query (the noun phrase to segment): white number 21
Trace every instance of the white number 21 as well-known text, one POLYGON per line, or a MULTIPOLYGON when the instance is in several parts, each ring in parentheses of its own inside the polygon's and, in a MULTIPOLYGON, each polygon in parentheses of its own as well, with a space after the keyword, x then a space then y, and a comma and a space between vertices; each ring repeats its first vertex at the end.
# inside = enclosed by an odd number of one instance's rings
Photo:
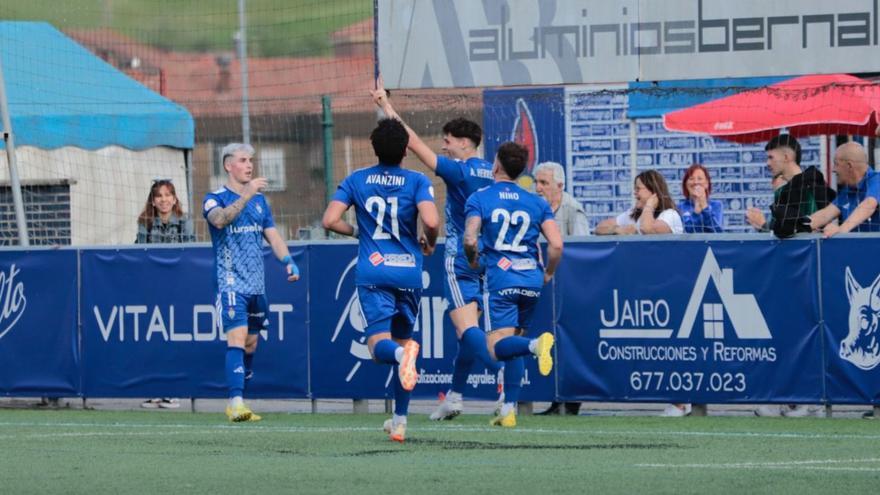
POLYGON ((398 239, 400 238, 398 221, 398 197, 393 197, 383 198, 379 196, 371 196, 365 201, 365 206, 368 212, 372 214, 375 207, 376 210, 375 218, 376 220, 376 228, 372 235, 373 239, 381 240, 386 239, 391 239, 392 236, 398 239), (391 234, 384 232, 382 228, 386 209, 386 202, 390 206, 391 228, 391 234))

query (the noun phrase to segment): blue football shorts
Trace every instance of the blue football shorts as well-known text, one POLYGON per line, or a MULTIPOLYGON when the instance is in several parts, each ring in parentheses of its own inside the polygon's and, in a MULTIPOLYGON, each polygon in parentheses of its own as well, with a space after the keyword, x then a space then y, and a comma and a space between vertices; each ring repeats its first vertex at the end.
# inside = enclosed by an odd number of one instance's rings
POLYGON ((540 289, 513 287, 515 288, 506 288, 489 292, 486 311, 490 331, 511 327, 527 330, 531 321, 536 305, 541 293, 540 289))
POLYGON ((444 295, 452 309, 458 309, 467 305, 472 302, 476 302, 479 310, 483 310, 484 284, 484 274, 482 269, 474 270, 468 267, 465 258, 448 256, 444 260, 444 295))
POLYGON ((268 328, 269 324, 267 316, 268 312, 268 304, 264 294, 254 295, 241 294, 231 291, 225 291, 218 294, 214 309, 219 313, 221 321, 221 327, 224 333, 237 328, 247 326, 249 334, 256 334, 263 330, 268 328))
POLYGON ((366 323, 365 333, 368 338, 376 334, 390 331, 393 338, 408 339, 412 337, 413 329, 419 313, 419 305, 422 289, 402 289, 372 286, 358 286, 357 290, 360 307, 366 323))

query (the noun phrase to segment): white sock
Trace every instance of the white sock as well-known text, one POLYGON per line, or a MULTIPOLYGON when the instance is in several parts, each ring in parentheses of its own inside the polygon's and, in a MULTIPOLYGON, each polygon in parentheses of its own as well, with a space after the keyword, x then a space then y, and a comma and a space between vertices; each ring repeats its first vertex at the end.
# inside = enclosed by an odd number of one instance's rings
POLYGON ((448 400, 454 401, 458 401, 462 400, 462 394, 457 392, 451 391, 451 390, 447 393, 446 398, 448 400))
POLYGON ((515 404, 511 402, 505 402, 502 406, 499 415, 503 417, 509 414, 514 411, 514 408, 515 404))
POLYGON ((538 339, 533 339, 531 340, 530 340, 528 348, 531 353, 534 354, 536 353, 537 343, 538 343, 538 339))
POLYGON ((243 404, 243 399, 241 396, 237 396, 230 399, 229 404, 232 408, 237 407, 243 404))
POLYGON ((392 423, 396 425, 399 424, 407 424, 407 416, 402 416, 395 414, 394 414, 392 419, 392 423))
POLYGON ((398 363, 402 362, 402 360, 404 353, 404 348, 400 345, 395 351, 395 358, 398 363))

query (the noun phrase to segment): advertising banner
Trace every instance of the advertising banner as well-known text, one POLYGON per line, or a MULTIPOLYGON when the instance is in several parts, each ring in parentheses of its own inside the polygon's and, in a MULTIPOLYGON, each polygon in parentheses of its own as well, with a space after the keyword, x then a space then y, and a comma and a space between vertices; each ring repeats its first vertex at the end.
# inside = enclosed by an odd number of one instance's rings
POLYGON ((880 265, 871 256, 880 248, 880 238, 849 238, 845 240, 836 237, 822 243, 821 250, 823 312, 825 324, 825 361, 827 368, 827 395, 831 403, 880 404, 880 309, 880 265))
POLYGON ((0 362, 4 366, 0 377, 0 394, 15 396, 35 396, 58 397, 78 394, 80 385, 79 373, 80 367, 77 335, 77 250, 30 250, 26 251, 0 251, 0 362))
POLYGON ((802 0, 795 2, 704 0, 482 0, 378 0, 378 63, 388 88, 422 88, 545 85, 710 78, 870 72, 880 71, 880 59, 875 56, 878 44, 878 0, 802 0))
MULTIPOLYGON (((82 299, 82 332, 83 394, 90 397, 225 397, 227 393, 224 371, 226 343, 215 310, 216 293, 211 248, 102 249, 82 251, 82 281, 84 288, 82 299)), ((254 362, 254 377, 246 383, 248 397, 305 398, 308 394, 307 282, 287 283, 284 269, 267 247, 264 252, 268 304, 268 328, 260 334, 254 362)), ((304 281, 309 279, 302 246, 295 246, 291 251, 301 268, 304 281)))
POLYGON ((815 242, 756 241, 745 244, 733 241, 691 242, 657 242, 575 243, 566 249, 557 285, 562 301, 559 310, 559 395, 565 399, 710 403, 799 402, 820 402, 823 396, 818 293, 815 286, 817 251, 815 242))
POLYGON ((526 170, 517 180, 523 188, 534 190, 533 168, 540 162, 551 161, 565 165, 564 93, 561 88, 534 88, 522 90, 484 90, 483 100, 484 104, 484 154, 487 160, 492 161, 499 145, 507 141, 518 142, 530 152, 526 170))

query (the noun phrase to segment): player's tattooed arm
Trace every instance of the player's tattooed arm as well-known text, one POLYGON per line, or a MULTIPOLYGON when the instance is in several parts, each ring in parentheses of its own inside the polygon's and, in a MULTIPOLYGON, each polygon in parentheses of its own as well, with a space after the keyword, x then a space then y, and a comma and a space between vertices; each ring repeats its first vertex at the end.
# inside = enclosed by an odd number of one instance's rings
POLYGON ((466 226, 463 241, 465 253, 469 263, 472 268, 478 268, 478 238, 481 227, 481 218, 477 216, 469 216, 466 221, 466 226))
POLYGON ((242 187, 239 198, 227 207, 221 208, 215 208, 208 213, 207 218, 210 223, 218 229, 222 229, 234 221, 244 208, 250 199, 267 186, 268 182, 266 178, 259 177, 251 180, 242 187))
POLYGON ((236 217, 240 214, 247 202, 247 198, 241 197, 225 208, 215 208, 208 213, 207 219, 212 225, 218 229, 222 229, 234 221, 236 217))

